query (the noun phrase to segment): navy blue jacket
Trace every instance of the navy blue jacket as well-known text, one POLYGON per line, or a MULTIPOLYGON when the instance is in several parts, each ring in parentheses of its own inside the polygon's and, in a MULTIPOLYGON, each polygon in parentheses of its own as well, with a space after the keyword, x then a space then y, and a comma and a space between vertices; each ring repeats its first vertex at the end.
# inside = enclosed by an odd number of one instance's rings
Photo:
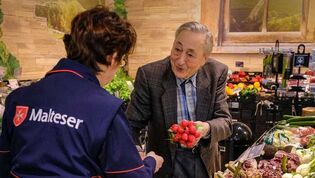
POLYGON ((123 111, 121 107, 122 101, 114 97, 102 88, 95 75, 91 69, 75 61, 68 59, 61 59, 57 65, 41 80, 27 87, 20 88, 12 92, 6 99, 6 107, 3 119, 3 129, 0 139, 0 178, 12 177, 31 178, 53 177, 74 178, 104 177, 109 178, 115 177, 124 178, 141 178, 152 177, 156 162, 152 157, 148 157, 142 161, 140 157, 130 134, 129 127, 123 111))

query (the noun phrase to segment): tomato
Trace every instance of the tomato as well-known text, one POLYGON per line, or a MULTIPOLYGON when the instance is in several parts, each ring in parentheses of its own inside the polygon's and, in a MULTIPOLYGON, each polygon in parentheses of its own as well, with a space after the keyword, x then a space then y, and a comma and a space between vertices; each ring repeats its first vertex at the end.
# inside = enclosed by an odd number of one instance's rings
POLYGON ((245 77, 246 75, 246 73, 245 72, 240 70, 239 73, 240 78, 241 77, 245 77))
POLYGON ((256 78, 253 78, 252 77, 251 82, 255 83, 253 82, 257 82, 260 81, 256 78))

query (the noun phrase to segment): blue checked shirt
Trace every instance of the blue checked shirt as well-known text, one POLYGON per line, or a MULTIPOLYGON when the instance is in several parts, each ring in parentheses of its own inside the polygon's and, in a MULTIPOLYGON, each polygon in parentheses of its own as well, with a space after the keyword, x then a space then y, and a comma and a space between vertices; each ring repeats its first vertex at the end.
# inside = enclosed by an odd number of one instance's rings
POLYGON ((197 73, 190 78, 186 80, 184 80, 176 78, 177 86, 177 122, 179 123, 184 119, 188 120, 195 121, 196 119, 195 111, 197 98, 196 91, 196 77, 197 73), (182 83, 185 86, 181 86, 182 83))

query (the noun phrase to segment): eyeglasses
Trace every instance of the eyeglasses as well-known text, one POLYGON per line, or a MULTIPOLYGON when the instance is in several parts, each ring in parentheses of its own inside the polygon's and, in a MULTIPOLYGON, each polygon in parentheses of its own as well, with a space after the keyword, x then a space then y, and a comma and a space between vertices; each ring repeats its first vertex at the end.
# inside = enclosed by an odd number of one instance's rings
POLYGON ((128 63, 128 55, 124 55, 120 58, 122 59, 121 62, 120 67, 125 67, 128 63))

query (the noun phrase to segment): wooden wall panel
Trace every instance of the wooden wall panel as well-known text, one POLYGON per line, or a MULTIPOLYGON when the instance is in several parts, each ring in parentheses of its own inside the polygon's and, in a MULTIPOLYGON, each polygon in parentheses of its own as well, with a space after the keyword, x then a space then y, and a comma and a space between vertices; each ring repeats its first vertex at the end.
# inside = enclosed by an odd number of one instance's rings
MULTIPOLYGON (((218 23, 219 13, 218 8, 212 8, 219 6, 220 1, 214 0, 184 0, 180 1, 164 0, 160 1, 152 0, 127 0, 126 4, 128 12, 128 19, 135 27, 137 31, 138 37, 137 45, 134 53, 129 58, 129 74, 134 78, 138 67, 143 65, 163 58, 169 55, 173 40, 174 40, 174 33, 179 25, 185 22, 194 20, 197 21, 205 21, 211 18, 218 19, 214 20, 212 19, 208 26, 216 38, 218 35, 218 23), (201 12, 201 8, 206 10, 210 16, 204 16, 201 12), (211 3, 205 3, 205 1, 211 1, 211 3), (204 6, 207 4, 211 4, 211 6, 204 6)), ((259 54, 240 54, 236 51, 228 54, 222 53, 215 53, 210 56, 228 65, 233 70, 238 70, 240 69, 235 67, 235 61, 244 61, 245 69, 249 71, 262 71, 262 64, 263 56, 259 54)))
POLYGON ((187 21, 199 21, 200 17, 200 0, 183 0, 179 1, 167 0, 163 0, 159 1, 155 0, 127 0, 126 5, 128 12, 128 20, 135 26, 138 36, 136 49, 129 59, 129 74, 134 77, 139 66, 161 59, 169 55, 174 38, 175 32, 178 26, 187 21))
MULTIPOLYGON (((175 31, 180 24, 189 21, 200 21, 200 19, 209 19, 209 17, 201 15, 201 6, 207 0, 183 0, 179 1, 169 0, 126 0, 126 6, 128 13, 128 19, 135 27, 138 35, 137 44, 134 52, 129 58, 129 74, 134 77, 138 68, 143 65, 163 58, 169 55, 173 40, 175 31)), ((41 0, 2 0, 2 7, 4 14, 4 23, 2 24, 3 34, 2 40, 6 43, 11 53, 15 55, 22 65, 22 74, 21 79, 34 79, 41 78, 61 57, 65 56, 64 46, 61 39, 56 39, 53 34, 47 27, 46 19, 35 17, 34 12, 35 4, 41 0)), ((231 69, 236 69, 234 66, 236 60, 241 60, 245 62, 245 68, 251 71, 262 70, 261 64, 263 56, 256 54, 239 54, 235 51, 228 54, 215 53, 212 56, 230 66, 231 69)), ((218 10, 210 6, 208 7, 202 7, 207 9, 213 17, 217 17, 218 10)), ((212 21, 209 27, 217 37, 218 31, 216 26, 217 21, 212 21)), ((113 8, 113 0, 106 0, 106 5, 113 8)), ((214 3, 218 3, 220 1, 214 0, 208 0, 214 3)))
POLYGON ((47 22, 45 18, 35 17, 34 13, 35 9, 36 0, 2 0, 2 5, 1 5, 4 15, 4 21, 2 25, 3 35, 2 39, 6 44, 10 52, 19 60, 22 67, 22 74, 20 79, 37 79, 42 77, 47 71, 51 69, 58 60, 65 55, 64 45, 61 39, 56 39, 51 31, 47 27, 47 22))

